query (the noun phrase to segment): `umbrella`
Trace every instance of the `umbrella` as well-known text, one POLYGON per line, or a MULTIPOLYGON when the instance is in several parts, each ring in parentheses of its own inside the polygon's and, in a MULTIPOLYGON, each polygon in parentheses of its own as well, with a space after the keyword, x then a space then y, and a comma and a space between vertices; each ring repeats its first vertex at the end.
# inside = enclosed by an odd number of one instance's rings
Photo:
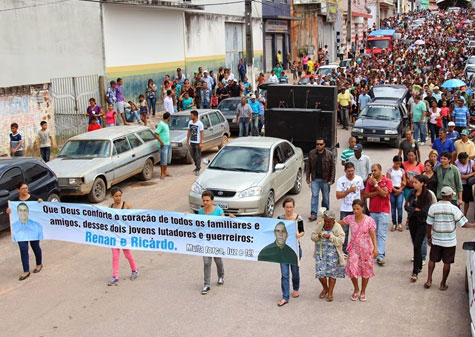
POLYGON ((413 44, 418 45, 424 45, 425 43, 425 41, 423 40, 418 40, 413 44))
POLYGON ((466 84, 462 81, 458 79, 452 79, 445 81, 442 85, 442 87, 447 88, 457 88, 462 86, 466 86, 466 84))
POLYGON ((451 42, 456 42, 459 41, 455 38, 449 38, 448 41, 451 42))

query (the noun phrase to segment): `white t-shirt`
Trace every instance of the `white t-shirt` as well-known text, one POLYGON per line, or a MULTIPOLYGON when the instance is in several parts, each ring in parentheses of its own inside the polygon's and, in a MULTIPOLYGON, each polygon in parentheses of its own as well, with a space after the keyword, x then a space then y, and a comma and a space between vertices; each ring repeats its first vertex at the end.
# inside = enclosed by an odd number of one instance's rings
POLYGON ((195 124, 191 119, 188 124, 188 128, 190 131, 190 143, 194 143, 199 144, 201 140, 201 131, 205 130, 204 129, 203 123, 201 121, 197 121, 195 124))
POLYGON ((405 173, 404 169, 403 168, 399 168, 399 170, 394 170, 392 167, 388 169, 387 173, 391 174, 390 175, 393 186, 398 188, 401 186, 402 182, 402 178, 405 173))
POLYGON ((268 81, 268 82, 273 83, 278 83, 279 81, 277 76, 275 75, 270 75, 268 81))
POLYGON ((353 180, 349 180, 346 175, 339 178, 337 182, 336 191, 344 192, 353 186, 356 186, 356 191, 350 193, 345 197, 343 198, 341 206, 339 211, 346 212, 353 212, 352 206, 353 200, 360 199, 361 196, 359 191, 364 190, 364 185, 362 177, 355 175, 353 180))

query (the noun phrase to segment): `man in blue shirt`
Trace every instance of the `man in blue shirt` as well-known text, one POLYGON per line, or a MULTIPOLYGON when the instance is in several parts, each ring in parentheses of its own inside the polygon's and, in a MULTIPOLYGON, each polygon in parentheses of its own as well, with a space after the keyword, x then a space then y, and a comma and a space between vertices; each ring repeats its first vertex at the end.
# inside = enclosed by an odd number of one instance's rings
POLYGON ((452 112, 452 115, 454 119, 455 123, 455 129, 459 132, 460 132, 465 128, 469 128, 468 119, 470 115, 468 108, 464 105, 463 99, 459 99, 456 104, 457 104, 454 108, 452 112))
POLYGON ((460 135, 458 131, 455 130, 455 123, 451 121, 452 122, 449 122, 447 126, 448 130, 447 134, 447 138, 451 140, 455 143, 456 140, 460 139, 460 135))
POLYGON ((256 100, 256 96, 255 95, 251 95, 251 97, 248 103, 252 110, 252 117, 251 132, 252 136, 258 136, 259 134, 259 130, 260 108, 260 103, 256 100))
POLYGON ((453 141, 447 138, 447 131, 444 127, 439 130, 439 138, 436 138, 431 148, 437 150, 438 154, 438 158, 440 161, 440 157, 442 153, 447 152, 451 153, 453 162, 455 162, 456 156, 456 150, 453 141))
POLYGON ((365 90, 364 88, 361 94, 358 99, 358 115, 360 114, 361 110, 365 107, 367 103, 371 101, 371 97, 367 94, 366 88, 365 90))
POLYGON ((24 203, 20 203, 17 207, 17 211, 19 220, 13 223, 11 227, 13 241, 17 242, 24 241, 32 241, 43 240, 42 226, 38 223, 29 219, 29 210, 28 206, 24 203))

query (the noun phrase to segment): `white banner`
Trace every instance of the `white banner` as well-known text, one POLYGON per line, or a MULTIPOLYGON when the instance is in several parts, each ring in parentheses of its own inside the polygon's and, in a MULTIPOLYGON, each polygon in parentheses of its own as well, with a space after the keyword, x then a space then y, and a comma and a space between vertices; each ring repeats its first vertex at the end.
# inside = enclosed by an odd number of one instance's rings
POLYGON ((298 264, 298 254, 295 222, 269 218, 247 217, 235 218, 167 212, 155 210, 140 210, 116 209, 93 205, 43 202, 24 202, 10 202, 11 215, 10 213, 11 232, 13 241, 58 240, 114 248, 148 250, 206 256, 298 264))

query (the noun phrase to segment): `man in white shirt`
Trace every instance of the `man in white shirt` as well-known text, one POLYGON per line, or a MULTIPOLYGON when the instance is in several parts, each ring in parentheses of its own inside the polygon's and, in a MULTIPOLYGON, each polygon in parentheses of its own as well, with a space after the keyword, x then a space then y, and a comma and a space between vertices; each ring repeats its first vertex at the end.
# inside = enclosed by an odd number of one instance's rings
POLYGON ((271 74, 269 77, 268 82, 273 83, 279 83, 279 80, 277 76, 276 75, 274 69, 273 71, 272 69, 271 74))
POLYGON ((164 107, 164 111, 169 113, 172 115, 175 113, 173 101, 172 94, 172 90, 168 90, 167 92, 167 96, 164 98, 163 103, 164 107))
POLYGON ((354 156, 349 158, 348 162, 350 162, 354 165, 355 169, 355 174, 361 177, 365 183, 368 178, 370 173, 371 173, 371 160, 367 155, 363 154, 362 155, 363 147, 361 144, 355 144, 357 145, 353 148, 354 152, 354 156))
MULTIPOLYGON (((337 182, 336 191, 336 199, 343 199, 340 208, 340 218, 341 220, 347 216, 353 214, 353 210, 352 207, 353 201, 357 199, 364 200, 362 192, 365 189, 362 177, 355 175, 355 167, 353 163, 347 162, 344 166, 345 175, 339 178, 337 182)), ((346 248, 347 250, 349 231, 349 226, 342 226, 345 233, 345 241, 343 245, 343 250, 346 255, 347 253, 346 248)))
POLYGON ((198 111, 192 110, 190 113, 190 120, 188 124, 187 142, 191 156, 195 164, 195 168, 194 172, 197 177, 200 171, 201 159, 201 151, 203 142, 204 134, 204 126, 202 122, 198 118, 198 111))

